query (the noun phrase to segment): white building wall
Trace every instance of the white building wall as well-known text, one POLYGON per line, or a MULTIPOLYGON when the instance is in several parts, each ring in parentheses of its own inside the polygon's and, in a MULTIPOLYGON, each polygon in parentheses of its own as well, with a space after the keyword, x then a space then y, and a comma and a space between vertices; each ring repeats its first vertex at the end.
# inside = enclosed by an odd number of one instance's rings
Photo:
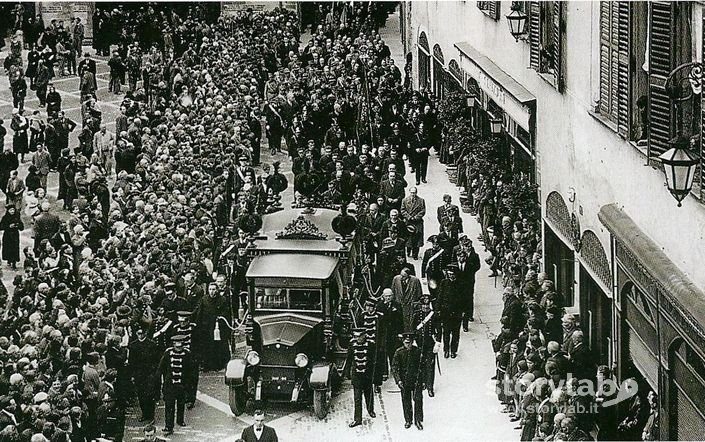
POLYGON ((462 65, 459 51, 453 46, 455 42, 467 41, 535 95, 537 100, 536 145, 543 207, 547 195, 554 190, 560 192, 571 210, 579 216, 581 229, 595 231, 609 255, 609 234, 597 218, 597 213, 603 205, 615 202, 658 244, 669 257, 699 288, 705 288, 705 273, 701 270, 705 259, 705 206, 692 196, 687 198, 680 209, 665 186, 663 170, 646 166, 646 156, 589 113, 594 107, 598 94, 599 64, 599 2, 566 2, 565 91, 561 94, 529 67, 529 45, 525 42, 516 42, 509 32, 505 17, 510 11, 510 2, 502 2, 499 21, 494 21, 477 8, 475 1, 430 1, 425 2, 407 2, 405 6, 411 9, 408 31, 415 62, 417 51, 415 43, 421 31, 426 31, 431 49, 438 43, 442 49, 447 63, 454 58, 462 65), (576 199, 572 206, 567 197, 569 188, 576 189, 576 199))

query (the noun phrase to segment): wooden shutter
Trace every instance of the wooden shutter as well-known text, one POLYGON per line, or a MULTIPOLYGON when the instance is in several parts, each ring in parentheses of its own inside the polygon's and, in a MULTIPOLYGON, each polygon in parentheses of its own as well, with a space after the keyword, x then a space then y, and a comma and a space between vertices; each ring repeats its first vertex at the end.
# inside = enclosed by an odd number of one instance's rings
POLYGON ((493 20, 497 20, 499 19, 500 7, 500 2, 498 1, 489 1, 488 4, 488 9, 487 7, 488 13, 487 13, 493 20))
POLYGON ((551 36, 550 36, 553 49, 551 64, 551 68, 556 80, 556 88, 562 92, 563 88, 562 54, 563 52, 562 44, 563 18, 564 1, 554 1, 552 14, 553 24, 553 31, 551 36))
POLYGON ((617 27, 616 32, 618 41, 617 74, 616 84, 617 88, 617 113, 618 133, 625 138, 630 139, 630 129, 631 125, 630 112, 631 95, 630 80, 631 38, 631 7, 628 1, 615 2, 616 6, 616 17, 617 27))
POLYGON ((530 54, 530 67, 540 72, 540 3, 537 1, 529 1, 529 32, 530 54))
POLYGON ((617 26, 616 2, 602 1, 600 3, 600 81, 599 110, 602 115, 615 122, 617 121, 617 107, 616 105, 618 93, 617 77, 618 39, 616 30, 617 26))
POLYGON ((649 131, 648 158, 656 158, 670 148, 669 142, 674 135, 674 126, 672 106, 664 88, 666 79, 674 67, 675 52, 674 23, 674 4, 664 1, 655 1, 650 4, 649 37, 649 131))

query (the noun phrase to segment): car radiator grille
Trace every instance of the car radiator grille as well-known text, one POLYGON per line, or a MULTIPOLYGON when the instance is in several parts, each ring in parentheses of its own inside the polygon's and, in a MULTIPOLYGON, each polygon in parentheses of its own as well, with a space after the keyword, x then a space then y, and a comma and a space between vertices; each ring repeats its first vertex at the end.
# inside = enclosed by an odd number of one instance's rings
POLYGON ((291 347, 281 346, 276 349, 276 345, 264 346, 261 358, 261 366, 282 366, 295 367, 295 357, 297 353, 295 349, 291 347))

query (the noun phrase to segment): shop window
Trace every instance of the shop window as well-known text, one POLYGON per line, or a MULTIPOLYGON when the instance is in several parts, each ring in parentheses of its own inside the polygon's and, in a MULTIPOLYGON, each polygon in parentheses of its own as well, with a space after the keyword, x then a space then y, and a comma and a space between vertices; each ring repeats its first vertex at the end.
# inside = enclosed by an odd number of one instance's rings
POLYGON ((500 15, 500 9, 501 1, 477 1, 477 7, 486 15, 494 20, 498 20, 500 15))
POLYGON ((538 72, 558 90, 562 93, 564 84, 563 53, 564 55, 565 1, 531 1, 529 7, 529 32, 530 54, 530 67, 538 72))

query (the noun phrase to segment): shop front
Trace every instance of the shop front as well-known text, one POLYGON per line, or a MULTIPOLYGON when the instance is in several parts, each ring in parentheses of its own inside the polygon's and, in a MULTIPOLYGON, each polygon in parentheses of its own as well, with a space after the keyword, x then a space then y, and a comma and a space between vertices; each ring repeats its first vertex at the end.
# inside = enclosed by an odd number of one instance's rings
POLYGON ((578 247, 579 273, 578 277, 580 316, 585 325, 583 329, 586 334, 586 339, 597 358, 596 362, 601 365, 611 366, 614 359, 613 322, 612 281, 612 276, 610 264, 606 251, 596 234, 590 230, 586 230, 582 234, 578 247))
POLYGON ((483 55, 468 42, 462 42, 454 44, 459 53, 459 67, 466 77, 463 83, 468 93, 476 95, 475 116, 476 128, 496 134, 501 133, 511 170, 515 176, 524 175, 532 184, 537 182, 535 143, 535 119, 536 97, 487 57, 483 55), (500 122, 502 131, 497 132, 497 125, 493 128, 492 122, 500 122))
POLYGON ((671 261, 658 244, 654 243, 626 213, 614 204, 601 207, 598 217, 611 234, 613 266, 615 274, 617 358, 618 374, 621 380, 634 374, 629 371, 634 368, 644 381, 639 388, 649 388, 658 393, 661 440, 702 440, 705 434, 705 411, 702 406, 705 395, 705 293, 698 287, 671 261))
POLYGON ((571 215, 565 202, 560 193, 554 191, 549 194, 546 200, 543 228, 544 252, 544 269, 550 280, 554 281, 556 292, 563 296, 565 306, 568 311, 575 312, 577 307, 575 300, 575 259, 574 228, 571 215))

